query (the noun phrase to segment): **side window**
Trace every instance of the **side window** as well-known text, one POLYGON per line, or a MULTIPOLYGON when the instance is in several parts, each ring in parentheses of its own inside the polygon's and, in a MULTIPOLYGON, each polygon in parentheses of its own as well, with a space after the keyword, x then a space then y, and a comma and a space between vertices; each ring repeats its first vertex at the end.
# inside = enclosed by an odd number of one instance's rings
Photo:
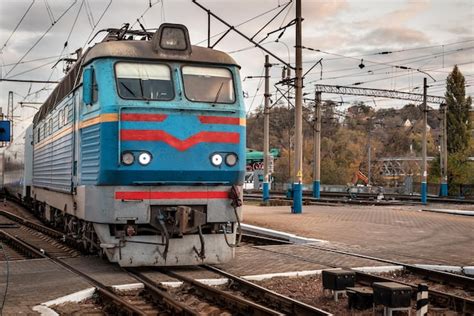
POLYGON ((95 103, 98 101, 98 86, 96 78, 96 73, 94 70, 93 75, 92 93, 92 102, 95 103))
POLYGON ((48 135, 51 135, 53 130, 53 120, 54 119, 50 118, 48 124, 48 135))
POLYGON ((62 109, 59 111, 58 118, 58 128, 61 129, 64 125, 64 119, 63 121, 64 113, 64 109, 62 109))
POLYGON ((37 143, 39 143, 41 139, 41 127, 38 126, 37 131, 37 143))
POLYGON ((52 121, 52 126, 51 128, 53 134, 56 130, 60 129, 59 128, 59 113, 55 113, 57 114, 53 116, 52 121))
POLYGON ((66 110, 66 122, 68 122, 68 123, 72 121, 73 113, 72 104, 68 104, 70 105, 67 105, 66 110))

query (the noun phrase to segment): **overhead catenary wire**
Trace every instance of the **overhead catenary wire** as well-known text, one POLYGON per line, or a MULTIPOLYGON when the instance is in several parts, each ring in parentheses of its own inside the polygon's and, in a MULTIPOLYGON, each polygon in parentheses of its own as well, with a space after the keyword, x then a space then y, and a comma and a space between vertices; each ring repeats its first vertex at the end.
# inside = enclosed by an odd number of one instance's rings
POLYGON ((55 63, 58 61, 54 60, 53 61, 49 61, 45 63, 30 69, 14 74, 4 79, 11 79, 21 75, 24 74, 35 71, 36 70, 55 63))
MULTIPOLYGON (((82 47, 83 48, 85 48, 91 36, 94 32, 95 29, 102 19, 110 7, 113 1, 114 0, 109 0, 109 2, 108 2, 96 23, 93 27, 86 40, 82 47)), ((50 88, 48 88, 48 84, 50 84, 52 76, 54 72, 54 68, 47 80, 45 81, 46 83, 42 88, 33 92, 28 94, 27 97, 38 94, 39 92, 44 91, 50 90, 50 88)), ((77 80, 79 78, 76 78, 76 82, 77 80)), ((27 100, 25 98, 23 101, 27 100)))
POLYGON ((5 76, 8 76, 18 65, 38 44, 49 32, 56 24, 57 22, 61 20, 72 7, 76 4, 78 0, 74 0, 72 4, 67 7, 54 23, 49 26, 48 28, 38 39, 24 54, 16 63, 13 67, 9 69, 5 76))
MULTIPOLYGON (((441 56, 446 55, 454 54, 458 52, 466 50, 473 49, 474 47, 464 47, 449 51, 446 51, 442 53, 434 54, 429 54, 418 56, 389 61, 389 62, 384 63, 388 65, 372 70, 375 71, 386 69, 390 69, 394 65, 391 63, 399 63, 401 62, 410 64, 416 62, 427 60, 435 59, 441 56)), ((355 67, 345 67, 345 68, 326 71, 326 73, 338 72, 348 70, 353 70, 355 67)), ((325 61, 330 63, 330 61, 342 59, 343 58, 326 58, 325 61)), ((306 61, 306 63, 313 63, 317 60, 312 60, 310 61, 306 61)), ((359 61, 359 59, 348 56, 347 58, 350 58, 359 61)))
MULTIPOLYGON (((238 24, 233 27, 236 28, 246 24, 257 19, 270 13, 276 10, 282 6, 282 5, 286 5, 288 2, 286 3, 277 5, 277 6, 273 8, 263 12, 238 24)), ((213 35, 210 37, 211 39, 221 35, 225 33, 227 31, 223 31, 213 35)), ((195 44, 195 45, 199 45, 207 41, 207 37, 206 39, 200 41, 195 44)))
MULTIPOLYGON (((54 55, 56 56, 52 56, 37 58, 28 60, 20 62, 19 64, 23 64, 30 63, 38 61, 41 61, 51 59, 56 59, 60 57, 60 55, 54 55)), ((12 63, 8 64, 4 64, 3 66, 12 66, 16 64, 17 63, 12 63)))
MULTIPOLYGON (((159 0, 158 0, 153 3, 151 2, 153 1, 149 0, 147 8, 143 11, 139 17, 135 19, 134 23, 130 26, 130 30, 131 29, 139 22, 136 22, 143 18, 150 9, 154 6, 163 1, 159 0)), ((162 18, 163 20, 163 17, 162 18)))
POLYGON ((7 45, 9 41, 13 36, 28 13, 34 4, 36 0, 32 0, 32 1, 25 12, 22 16, 19 21, 16 25, 12 32, 11 32, 9 36, 0 49, 0 53, 2 53, 4 49, 7 45))

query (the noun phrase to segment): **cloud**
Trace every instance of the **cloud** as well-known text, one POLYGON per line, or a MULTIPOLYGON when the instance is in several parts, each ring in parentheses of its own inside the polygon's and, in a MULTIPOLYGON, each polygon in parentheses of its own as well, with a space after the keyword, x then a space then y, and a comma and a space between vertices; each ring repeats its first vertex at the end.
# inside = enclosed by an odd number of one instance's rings
POLYGON ((419 14, 424 12, 430 8, 430 1, 409 1, 405 6, 400 9, 395 10, 384 16, 381 20, 384 25, 400 25, 412 19, 419 14))
POLYGON ((365 20, 361 21, 357 23, 360 27, 368 28, 372 28, 375 26, 393 27, 398 26, 402 26, 412 21, 416 17, 424 13, 429 9, 431 5, 429 1, 421 0, 417 1, 408 1, 405 5, 400 8, 381 15, 375 19, 365 20))
POLYGON ((472 34, 473 32, 472 28, 465 26, 454 26, 447 29, 445 30, 451 33, 459 35, 460 34, 472 34))
POLYGON ((372 45, 397 46, 404 46, 410 44, 426 44, 430 43, 429 37, 425 33, 412 29, 404 27, 382 27, 374 30, 370 32, 360 39, 367 44, 372 45))
POLYGON ((345 0, 327 1, 323 1, 319 0, 317 1, 309 1, 303 2, 302 14, 305 19, 310 19, 314 21, 329 18, 334 16, 348 9, 350 4, 345 0))

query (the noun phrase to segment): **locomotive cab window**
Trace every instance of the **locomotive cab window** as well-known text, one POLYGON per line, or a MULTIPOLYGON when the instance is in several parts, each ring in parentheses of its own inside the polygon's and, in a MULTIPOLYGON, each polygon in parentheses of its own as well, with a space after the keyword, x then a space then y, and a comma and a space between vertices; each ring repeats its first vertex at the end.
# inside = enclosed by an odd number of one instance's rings
POLYGON ((116 64, 117 89, 120 96, 125 99, 159 100, 159 101, 170 100, 174 98, 174 92, 171 77, 171 71, 169 67, 165 65, 159 64, 131 63, 121 62, 116 64))
POLYGON ((232 74, 229 69, 223 68, 189 66, 182 66, 182 73, 186 97, 191 101, 211 103, 235 103, 235 95, 232 74))

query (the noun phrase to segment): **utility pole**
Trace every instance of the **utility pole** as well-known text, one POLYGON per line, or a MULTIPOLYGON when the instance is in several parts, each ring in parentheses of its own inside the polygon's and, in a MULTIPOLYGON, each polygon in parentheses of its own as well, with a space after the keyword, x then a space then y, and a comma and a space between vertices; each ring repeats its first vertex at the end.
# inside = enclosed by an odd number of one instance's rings
POLYGON ((292 212, 297 214, 302 213, 302 189, 303 173, 302 169, 303 161, 303 144, 302 121, 302 89, 303 85, 302 78, 302 19, 301 15, 302 9, 302 0, 296 0, 296 34, 295 57, 295 126, 295 157, 294 174, 295 176, 293 186, 293 201, 292 212))
POLYGON ((427 205, 427 78, 425 77, 423 81, 423 105, 422 103, 423 113, 422 142, 422 168, 421 189, 421 201, 423 205, 427 205))
POLYGON ((313 171, 313 197, 320 199, 320 173, 321 157, 320 153, 321 131, 321 92, 315 92, 314 121, 313 133, 314 139, 314 148, 313 171))
POLYGON ((448 196, 447 165, 448 165, 447 150, 447 105, 443 102, 440 106, 440 110, 442 117, 442 137, 440 157, 441 181, 440 196, 448 196))
POLYGON ((269 55, 265 55, 265 88, 264 97, 265 101, 264 106, 264 171, 263 194, 263 201, 266 202, 268 201, 270 196, 269 191, 269 183, 270 179, 269 168, 269 158, 270 153, 269 144, 269 128, 270 122, 269 118, 270 96, 270 71, 271 65, 269 62, 269 55))
MULTIPOLYGON (((290 124, 288 131, 288 176, 291 182, 292 177, 291 176, 291 130, 291 126, 290 124)), ((290 92, 291 68, 287 66, 286 70, 287 88, 288 86, 287 93, 288 113, 290 113, 291 106, 289 101, 290 99, 290 92)))
POLYGON ((7 120, 10 120, 11 123, 10 142, 13 142, 14 128, 14 120, 13 122, 14 116, 14 108, 13 95, 13 91, 9 91, 8 97, 7 114, 7 120))
POLYGON ((372 184, 371 183, 371 142, 372 124, 372 117, 369 118, 368 133, 368 175, 367 173, 368 181, 368 185, 372 184))

